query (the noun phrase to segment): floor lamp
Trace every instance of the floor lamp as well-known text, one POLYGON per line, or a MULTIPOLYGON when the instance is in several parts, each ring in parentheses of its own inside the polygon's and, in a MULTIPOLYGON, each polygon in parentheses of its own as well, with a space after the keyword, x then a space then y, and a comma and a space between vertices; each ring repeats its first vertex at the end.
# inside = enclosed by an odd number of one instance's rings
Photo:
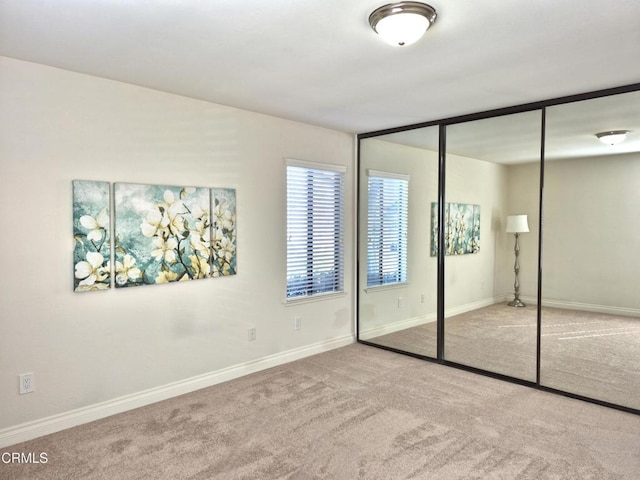
POLYGON ((527 215, 515 215, 507 217, 507 222, 506 233, 514 233, 515 237, 515 249, 514 247, 515 256, 514 273, 515 271, 514 293, 514 297, 513 301, 509 302, 508 305, 514 307, 525 307, 525 305, 519 298, 520 289, 519 280, 519 272, 520 268, 519 261, 519 255, 520 251, 519 242, 519 238, 520 234, 529 232, 529 229, 527 219, 527 215))

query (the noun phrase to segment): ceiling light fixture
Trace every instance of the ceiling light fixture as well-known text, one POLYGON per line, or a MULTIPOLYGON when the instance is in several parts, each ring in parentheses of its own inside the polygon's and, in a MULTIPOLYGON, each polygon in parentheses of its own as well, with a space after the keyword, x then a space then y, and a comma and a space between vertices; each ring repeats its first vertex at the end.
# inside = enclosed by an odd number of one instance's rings
POLYGON ((618 130, 614 131, 609 131, 597 133, 595 135, 602 143, 613 146, 618 144, 624 141, 630 132, 629 130, 618 130))
POLYGON ((420 39, 435 20, 437 15, 435 9, 429 5, 421 2, 403 1, 382 6, 373 11, 369 18, 369 25, 382 37, 384 41, 394 46, 405 46, 413 44, 420 39))

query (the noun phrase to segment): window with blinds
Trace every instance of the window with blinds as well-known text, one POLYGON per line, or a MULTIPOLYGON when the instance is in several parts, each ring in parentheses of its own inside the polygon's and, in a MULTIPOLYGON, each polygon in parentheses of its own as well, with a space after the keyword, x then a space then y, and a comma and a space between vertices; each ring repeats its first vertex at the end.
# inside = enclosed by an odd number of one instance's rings
POLYGON ((344 253, 343 237, 344 223, 344 175, 347 167, 288 160, 287 167, 287 300, 343 291, 344 253))
POLYGON ((368 170, 368 178, 367 273, 367 286, 371 287, 407 282, 407 240, 408 218, 408 192, 409 176, 405 175, 368 170))

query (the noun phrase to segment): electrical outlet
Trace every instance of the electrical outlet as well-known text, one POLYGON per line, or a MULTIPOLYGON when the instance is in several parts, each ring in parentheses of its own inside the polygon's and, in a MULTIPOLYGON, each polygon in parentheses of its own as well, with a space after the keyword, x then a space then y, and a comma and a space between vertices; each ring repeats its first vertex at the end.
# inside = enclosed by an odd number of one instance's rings
POLYGON ((256 328, 254 327, 248 329, 248 340, 251 341, 255 341, 256 339, 256 328))
POLYGON ((397 301, 397 305, 399 309, 400 308, 404 307, 404 298, 402 297, 398 297, 397 301))
POLYGON ((302 317, 295 317, 294 322, 294 330, 300 330, 302 327, 302 317))
POLYGON ((34 377, 34 373, 27 373, 19 375, 19 394, 25 394, 33 392, 35 390, 34 377))
POLYGON ((424 305, 425 301, 425 295, 423 292, 421 295, 421 303, 423 303, 424 305))

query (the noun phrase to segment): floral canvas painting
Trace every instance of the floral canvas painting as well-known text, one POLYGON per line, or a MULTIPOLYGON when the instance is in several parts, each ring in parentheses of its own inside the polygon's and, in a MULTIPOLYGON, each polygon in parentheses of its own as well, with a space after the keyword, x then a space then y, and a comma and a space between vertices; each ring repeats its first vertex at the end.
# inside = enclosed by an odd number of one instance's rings
MULTIPOLYGON (((445 255, 461 255, 477 253, 480 251, 480 206, 478 205, 451 203, 445 203, 445 255)), ((431 207, 431 256, 437 256, 437 251, 438 213, 437 202, 432 202, 431 207)))
POLYGON ((211 277, 211 245, 210 190, 206 188, 116 183, 114 188, 115 200, 115 287, 124 287, 192 280, 211 277))
POLYGON ((74 249, 73 253, 74 271, 74 291, 81 292, 103 290, 110 289, 110 184, 106 182, 74 180, 72 184, 72 193, 74 249))
MULTIPOLYGON (((438 202, 432 202, 431 205, 431 256, 437 256, 438 248, 438 202)), ((445 204, 445 226, 448 222, 446 217, 448 213, 447 204, 445 204)))
POLYGON ((211 188, 212 208, 212 276, 216 277, 233 275, 237 274, 236 247, 236 193, 235 189, 218 188, 211 188))

